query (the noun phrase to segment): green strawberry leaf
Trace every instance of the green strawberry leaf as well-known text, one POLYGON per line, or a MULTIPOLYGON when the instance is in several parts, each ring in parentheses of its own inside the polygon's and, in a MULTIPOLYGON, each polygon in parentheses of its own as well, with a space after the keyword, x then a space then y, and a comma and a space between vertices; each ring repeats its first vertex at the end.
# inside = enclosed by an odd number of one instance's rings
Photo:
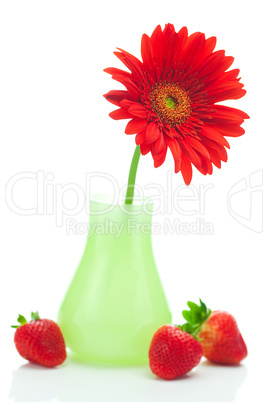
POLYGON ((184 332, 191 333, 193 328, 192 329, 192 325, 188 323, 183 323, 185 324, 179 325, 177 326, 184 332))
POLYGON ((199 311, 200 308, 196 303, 189 301, 188 300, 187 304, 190 309, 194 311, 199 311))
POLYGON ((200 303, 201 310, 206 313, 207 312, 207 308, 205 304, 206 303, 203 303, 201 299, 199 299, 200 303))
POLYGON ((19 314, 18 318, 17 320, 20 325, 12 326, 10 327, 14 328, 18 328, 18 327, 23 325, 27 323, 27 321, 25 317, 19 314))
MULTIPOLYGON (((27 321, 25 317, 19 314, 18 318, 17 320, 20 325, 15 325, 10 327, 17 329, 15 328, 17 328, 27 323, 27 321)), ((40 319, 40 317, 38 311, 34 312, 32 312, 31 315, 31 321, 35 321, 40 319)))
POLYGON ((35 321, 40 319, 40 317, 38 311, 34 312, 36 313, 32 312, 31 313, 31 321, 35 321))
POLYGON ((183 317, 188 323, 192 324, 195 324, 195 318, 191 311, 185 310, 183 311, 182 312, 183 317))
POLYGON ((183 324, 178 326, 181 330, 190 334, 198 340, 198 333, 200 332, 202 325, 209 317, 211 313, 211 310, 207 308, 207 307, 204 302, 200 299, 199 298, 200 304, 200 306, 193 302, 189 301, 188 300, 187 304, 190 309, 191 310, 183 310, 182 313, 183 318, 187 321, 183 324))
POLYGON ((22 325, 25 325, 23 324, 27 323, 27 321, 25 317, 19 314, 17 321, 22 325))

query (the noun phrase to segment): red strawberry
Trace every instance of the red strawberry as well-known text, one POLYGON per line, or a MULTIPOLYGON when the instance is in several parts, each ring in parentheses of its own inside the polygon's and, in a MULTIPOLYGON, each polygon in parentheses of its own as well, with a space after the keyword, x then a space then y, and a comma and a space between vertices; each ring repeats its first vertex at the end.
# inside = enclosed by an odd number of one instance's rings
POLYGON ((201 330, 198 335, 201 344, 203 348, 205 357, 213 362, 225 364, 239 364, 247 355, 247 348, 245 343, 238 328, 236 321, 232 315, 224 311, 213 311, 207 321, 202 325, 201 330))
POLYGON ((47 319, 40 319, 38 312, 30 314, 32 319, 29 323, 23 316, 19 315, 18 322, 22 325, 18 326, 13 326, 13 328, 17 328, 15 334, 14 339, 15 345, 20 355, 31 362, 39 364, 48 367, 53 367, 62 364, 66 358, 66 352, 65 343, 60 328, 54 321, 47 319))
POLYGON ((239 364, 247 355, 247 348, 239 330, 236 322, 233 316, 227 312, 223 311, 215 311, 211 312, 200 299, 200 306, 194 303, 190 302, 187 303, 191 310, 184 310, 182 314, 187 321, 182 327, 190 333, 197 336, 203 348, 204 356, 213 362, 224 364, 239 364))
POLYGON ((154 335, 152 339, 149 351, 149 364, 152 372, 156 375, 164 379, 170 380, 181 376, 187 373, 199 364, 202 354, 202 348, 199 342, 194 339, 192 335, 182 331, 178 326, 168 324, 159 328, 154 335))

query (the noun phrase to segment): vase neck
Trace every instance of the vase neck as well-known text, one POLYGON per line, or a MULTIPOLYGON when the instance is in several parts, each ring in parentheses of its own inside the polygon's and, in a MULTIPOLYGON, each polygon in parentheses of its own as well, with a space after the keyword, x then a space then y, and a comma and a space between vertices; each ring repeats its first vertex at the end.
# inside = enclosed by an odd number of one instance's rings
POLYGON ((146 205, 111 205, 99 203, 92 201, 90 204, 90 215, 89 236, 96 235, 113 237, 118 240, 123 237, 132 236, 139 237, 141 241, 146 241, 146 238, 151 238, 151 230, 153 206, 151 203, 146 205))

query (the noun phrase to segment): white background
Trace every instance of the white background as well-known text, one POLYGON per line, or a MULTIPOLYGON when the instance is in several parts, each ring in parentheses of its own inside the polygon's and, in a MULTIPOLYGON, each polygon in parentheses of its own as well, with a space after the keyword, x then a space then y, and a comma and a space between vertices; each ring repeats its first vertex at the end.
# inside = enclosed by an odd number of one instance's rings
POLYGON ((111 401, 225 401, 266 400, 263 378, 266 368, 267 350, 262 344, 262 337, 267 327, 265 300, 267 285, 265 274, 267 266, 267 235, 263 212, 267 157, 266 152, 267 138, 267 47, 266 10, 264 1, 158 1, 39 1, 1 1, 0 12, 0 72, 1 132, 0 165, 1 195, 0 202, 1 224, 1 351, 2 362, 1 401, 38 402, 111 401), (120 89, 120 85, 103 72, 104 67, 121 66, 112 52, 119 46, 140 58, 140 40, 143 33, 151 34, 157 24, 173 23, 178 31, 185 24, 191 33, 198 31, 218 37, 217 49, 225 49, 227 54, 235 57, 234 68, 240 68, 240 75, 248 93, 243 99, 227 103, 247 112, 252 118, 244 123, 246 134, 239 138, 230 138, 229 161, 211 176, 203 176, 195 170, 192 185, 185 191, 181 175, 173 175, 173 162, 170 154, 162 167, 154 170, 151 155, 140 158, 137 182, 147 196, 146 185, 155 183, 162 187, 161 212, 154 217, 159 222, 178 220, 191 233, 155 234, 153 239, 156 259, 175 323, 183 321, 180 313, 186 306, 187 300, 197 301, 200 296, 212 309, 226 309, 235 316, 249 349, 249 356, 239 368, 214 367, 204 362, 188 378, 171 382, 157 381, 147 368, 111 369, 77 365, 69 360, 57 370, 48 370, 25 364, 14 348, 11 325, 15 323, 18 313, 28 316, 32 310, 39 310, 41 315, 56 320, 59 306, 82 253, 87 235, 68 231, 67 218, 83 224, 88 221, 87 208, 77 207, 77 194, 86 196, 86 206, 89 200, 87 192, 110 192, 111 186, 107 179, 92 179, 90 188, 85 187, 86 175, 101 172, 115 177, 119 190, 125 185, 134 148, 134 136, 124 135, 125 121, 114 122, 107 115, 114 108, 101 96, 111 89, 120 89), (205 234, 199 226, 201 221, 213 229, 213 234, 205 234), (180 197, 176 205, 171 201, 177 193, 180 197), (66 216, 61 214, 72 209, 77 212, 66 216), (173 205, 168 214, 165 205, 173 205), (202 188, 208 189, 203 197, 202 188))

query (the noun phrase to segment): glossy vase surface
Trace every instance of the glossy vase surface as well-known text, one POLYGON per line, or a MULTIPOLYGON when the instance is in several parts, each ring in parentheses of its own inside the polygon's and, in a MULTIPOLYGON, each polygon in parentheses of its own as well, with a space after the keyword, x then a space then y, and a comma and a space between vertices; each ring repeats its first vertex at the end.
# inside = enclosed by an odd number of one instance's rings
POLYGON ((171 315, 155 262, 152 248, 151 227, 153 208, 153 204, 149 203, 137 205, 111 205, 99 200, 91 200, 90 205, 90 220, 89 231, 85 248, 79 265, 61 306, 58 317, 58 321, 63 333, 67 345, 75 356, 79 359, 87 362, 116 365, 133 365, 146 364, 148 360, 148 351, 151 339, 157 328, 166 323, 171 323, 171 315))

